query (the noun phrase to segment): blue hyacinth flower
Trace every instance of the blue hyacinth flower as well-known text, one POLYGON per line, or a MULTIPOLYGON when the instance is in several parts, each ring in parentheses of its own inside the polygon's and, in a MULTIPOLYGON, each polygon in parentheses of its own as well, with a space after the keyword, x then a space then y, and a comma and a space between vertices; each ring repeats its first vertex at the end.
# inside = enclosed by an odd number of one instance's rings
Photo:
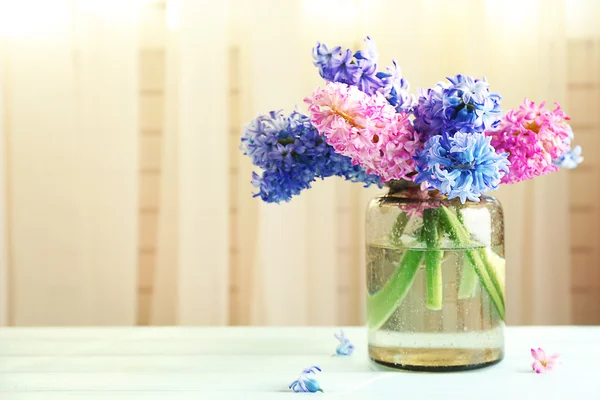
POLYGON ((582 150, 580 146, 576 146, 571 149, 553 161, 553 165, 554 164, 562 168, 571 169, 577 168, 577 166, 585 159, 581 155, 582 150))
POLYGON ((509 163, 507 159, 508 153, 497 154, 490 142, 490 138, 482 133, 468 133, 458 132, 451 136, 447 133, 432 136, 425 144, 424 149, 420 151, 415 159, 418 173, 415 179, 416 184, 426 182, 429 188, 438 190, 450 199, 459 198, 463 204, 468 200, 478 202, 481 195, 488 191, 495 190, 498 186, 502 177, 508 172, 509 163))
POLYGON ((337 346, 336 350, 336 354, 342 356, 348 356, 352 354, 355 348, 348 338, 346 338, 344 333, 342 329, 339 334, 334 334, 334 335, 338 340, 341 343, 337 346))
POLYGON ((253 172, 252 183, 259 190, 254 196, 260 196, 265 202, 276 203, 289 200, 303 190, 311 187, 311 183, 318 179, 334 176, 342 177, 353 182, 361 182, 367 186, 374 184, 382 187, 379 176, 367 174, 359 165, 354 165, 350 158, 337 153, 333 148, 327 144, 323 137, 311 123, 309 117, 296 111, 287 116, 281 111, 273 111, 265 115, 259 115, 245 127, 241 142, 241 150, 251 158, 254 165, 261 169, 260 173, 253 172))
POLYGON ((321 372, 321 369, 317 366, 313 366, 303 370, 300 377, 289 385, 289 388, 296 392, 309 392, 313 393, 318 391, 323 392, 318 381, 315 376, 317 372, 321 372))

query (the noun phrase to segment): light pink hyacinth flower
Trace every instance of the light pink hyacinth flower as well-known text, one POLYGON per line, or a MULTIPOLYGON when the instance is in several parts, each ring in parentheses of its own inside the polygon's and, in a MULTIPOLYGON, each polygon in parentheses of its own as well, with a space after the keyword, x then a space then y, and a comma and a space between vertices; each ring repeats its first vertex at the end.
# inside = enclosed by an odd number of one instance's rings
POLYGON ((308 103, 312 123, 325 138, 327 143, 333 147, 337 153, 350 157, 353 164, 362 166, 368 174, 374 174, 380 176, 383 182, 402 179, 411 180, 411 173, 415 173, 415 164, 414 157, 423 144, 405 112, 397 113, 380 92, 370 96, 360 90, 355 86, 349 86, 345 84, 328 82, 324 88, 317 88, 310 97, 304 100, 308 103))
POLYGON ((552 371, 559 363, 558 358, 560 354, 554 354, 548 357, 545 352, 541 347, 536 350, 532 348, 531 353, 535 361, 532 364, 532 368, 535 372, 539 374, 552 371))

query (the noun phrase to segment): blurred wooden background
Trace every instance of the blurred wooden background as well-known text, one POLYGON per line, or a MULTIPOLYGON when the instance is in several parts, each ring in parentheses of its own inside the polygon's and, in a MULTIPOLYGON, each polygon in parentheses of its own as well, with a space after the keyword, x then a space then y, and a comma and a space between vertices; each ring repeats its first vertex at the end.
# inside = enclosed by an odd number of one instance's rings
POLYGON ((600 131, 600 8, 595 1, 445 1, 275 0, 183 1, 93 1, 55 0, 43 2, 49 22, 31 20, 30 9, 40 2, 29 0, 18 6, 3 4, 5 19, 24 18, 22 24, 6 24, 2 34, 0 156, 4 170, 0 184, 0 325, 259 324, 283 325, 360 324, 363 320, 364 275, 362 230, 364 205, 378 190, 335 180, 321 182, 288 205, 266 205, 251 197, 250 174, 252 167, 238 150, 241 127, 257 113, 297 105, 321 81, 310 60, 310 49, 316 40, 358 48, 367 33, 376 39, 380 52, 380 69, 396 58, 413 88, 432 85, 457 71, 486 77, 504 97, 504 108, 515 107, 525 95, 536 101, 560 101, 571 117, 577 141, 584 149, 585 162, 580 169, 501 189, 498 193, 507 214, 508 324, 600 324, 600 213, 598 206, 600 131))

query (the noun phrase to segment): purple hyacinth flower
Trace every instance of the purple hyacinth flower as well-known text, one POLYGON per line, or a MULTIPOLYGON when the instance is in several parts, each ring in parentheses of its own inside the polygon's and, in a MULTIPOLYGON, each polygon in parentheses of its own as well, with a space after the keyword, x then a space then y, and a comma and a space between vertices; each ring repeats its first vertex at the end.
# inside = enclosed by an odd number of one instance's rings
POLYGON ((313 49, 314 64, 319 70, 321 77, 330 82, 339 82, 356 86, 362 91, 370 95, 379 92, 383 94, 391 105, 395 107, 398 112, 411 112, 416 104, 415 97, 409 93, 409 85, 402 77, 401 72, 394 60, 393 67, 388 67, 387 72, 377 71, 378 55, 374 40, 367 36, 365 40, 368 48, 354 52, 348 49, 342 50, 340 46, 330 48, 319 41, 313 49))
POLYGON ((447 77, 447 81, 438 83, 435 87, 420 92, 418 103, 414 111, 415 118, 414 123, 414 128, 426 138, 445 133, 453 136, 456 132, 471 133, 483 132, 498 125, 501 117, 501 111, 500 107, 501 97, 496 93, 490 92, 488 82, 484 79, 477 79, 459 74, 452 77, 447 77))

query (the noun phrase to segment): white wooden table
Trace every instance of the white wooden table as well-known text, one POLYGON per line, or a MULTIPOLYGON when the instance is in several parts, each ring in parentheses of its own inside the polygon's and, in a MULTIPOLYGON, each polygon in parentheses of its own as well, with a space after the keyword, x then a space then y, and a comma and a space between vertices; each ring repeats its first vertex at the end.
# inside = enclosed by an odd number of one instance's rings
POLYGON ((346 328, 346 334, 358 348, 351 357, 333 357, 337 341, 333 338, 334 328, 175 328, 110 328, 0 329, 0 400, 116 399, 273 399, 311 396, 337 397, 343 399, 486 399, 600 399, 600 327, 512 327, 507 329, 506 359, 497 366, 469 372, 437 374, 375 371, 367 359, 366 330, 362 328, 346 328), (531 358, 529 349, 534 346, 561 353, 563 364, 557 371, 538 376, 530 370, 531 358), (325 393, 294 394, 286 388, 298 376, 302 369, 315 364, 324 370, 318 377, 325 393))

